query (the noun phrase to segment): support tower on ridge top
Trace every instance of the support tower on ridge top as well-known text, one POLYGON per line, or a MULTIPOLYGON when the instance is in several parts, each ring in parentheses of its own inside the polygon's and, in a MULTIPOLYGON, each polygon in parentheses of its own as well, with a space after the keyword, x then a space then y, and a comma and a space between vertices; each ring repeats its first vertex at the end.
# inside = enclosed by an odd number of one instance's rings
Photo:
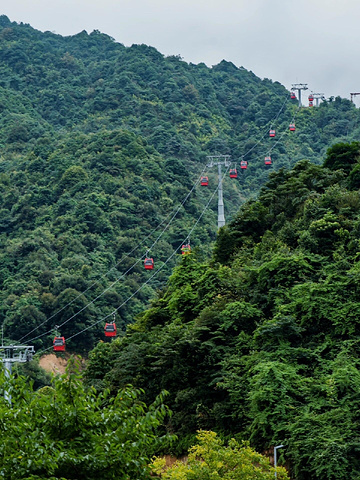
MULTIPOLYGON (((16 345, 0 345, 0 360, 4 366, 5 377, 9 378, 12 372, 12 364, 16 362, 24 363, 30 361, 35 353, 34 346, 16 345)), ((5 390, 5 399, 11 404, 11 397, 9 393, 5 390)))
POLYGON ((291 90, 293 91, 296 90, 298 91, 298 95, 299 107, 303 106, 302 105, 301 100, 301 91, 303 90, 307 90, 308 88, 307 84, 295 83, 297 84, 292 84, 291 90))
POLYGON ((225 225, 224 204, 223 200, 222 177, 222 173, 221 168, 223 164, 226 168, 230 166, 230 155, 210 155, 212 156, 207 156, 208 162, 206 167, 210 168, 214 166, 218 166, 218 229, 225 225))
POLYGON ((313 93, 313 96, 316 101, 316 107, 320 106, 319 105, 319 100, 325 100, 325 97, 323 93, 313 93))

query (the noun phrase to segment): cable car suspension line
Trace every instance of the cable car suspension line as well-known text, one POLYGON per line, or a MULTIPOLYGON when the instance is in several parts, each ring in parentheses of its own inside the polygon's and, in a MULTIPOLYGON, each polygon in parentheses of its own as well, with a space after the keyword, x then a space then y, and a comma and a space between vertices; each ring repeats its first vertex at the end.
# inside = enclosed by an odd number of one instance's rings
MULTIPOLYGON (((20 342, 26 338, 34 332, 68 307, 92 288, 97 285, 99 280, 103 278, 116 268, 135 251, 155 232, 156 232, 168 217, 168 215, 162 222, 135 247, 119 261, 116 265, 112 267, 95 282, 88 287, 64 306, 40 324, 25 335, 19 340, 20 342)), ((208 185, 208 181, 207 177, 200 176, 191 189, 172 217, 170 221, 163 230, 161 234, 152 246, 154 246, 159 240, 186 201, 199 182, 203 185, 208 185)), ((133 266, 106 289, 92 301, 71 317, 66 321, 69 321, 74 318, 107 292, 115 284, 137 265, 142 260, 138 260, 133 266)), ((289 100, 288 96, 273 120, 276 121, 284 107, 289 100)), ((261 141, 261 140, 256 144, 243 155, 243 157, 249 154, 261 141)), ((247 163, 244 159, 241 163, 241 169, 247 169, 247 163)), ((204 167, 203 172, 204 172, 206 167, 204 167)), ((36 339, 40 337, 35 337, 36 339)))
MULTIPOLYGON (((282 139, 287 132, 288 131, 283 131, 273 144, 272 143, 271 147, 261 154, 261 156, 265 156, 265 166, 266 164, 268 166, 272 164, 271 155, 271 153, 278 144, 282 139)), ((292 122, 289 124, 295 126, 295 119, 300 110, 300 107, 297 107, 295 114, 294 114, 292 122)))
MULTIPOLYGON (((136 261, 128 270, 115 280, 105 289, 98 295, 92 300, 62 323, 59 327, 61 327, 76 317, 85 310, 97 300, 103 296, 107 292, 115 285, 134 269, 136 265, 137 265, 144 260, 144 255, 136 261)), ((167 224, 156 239, 148 250, 152 249, 156 245, 170 225, 193 191, 200 181, 200 177, 198 177, 192 188, 188 193, 182 202, 178 207, 167 224)), ((56 315, 54 314, 35 328, 21 339, 22 340, 42 326, 48 321, 56 315)), ((32 338, 31 341, 38 339, 48 334, 51 331, 47 331, 42 334, 32 338)), ((75 299, 80 298, 83 294, 80 293, 75 299)), ((66 306, 62 308, 63 311, 66 307, 66 306)), ((69 306, 74 300, 68 304, 69 306)), ((56 313, 58 313, 62 310, 60 310, 56 313)), ((206 167, 204 167, 204 171, 206 167)), ((145 256, 146 259, 146 253, 145 256)))
MULTIPOLYGON (((191 235, 194 230, 202 218, 209 206, 218 190, 218 185, 213 192, 203 210, 193 226, 190 230, 188 234, 182 241, 179 245, 160 267, 156 271, 134 292, 117 307, 114 311, 97 321, 71 336, 67 338, 67 342, 68 341, 83 333, 108 319, 109 317, 114 315, 117 311, 125 305, 147 285, 154 278, 158 275, 158 274, 165 266, 174 256, 185 242, 191 235)), ((49 350, 53 348, 52 346, 37 352, 42 354, 49 350)), ((35 338, 37 339, 49 334, 49 331, 35 338)), ((67 321, 57 327, 58 328, 62 327, 67 321)), ((222 177, 223 179, 227 174, 227 170, 222 177)))
MULTIPOLYGON (((177 247, 177 248, 157 270, 132 294, 119 306, 115 310, 112 314, 107 315, 96 322, 70 337, 67 339, 69 340, 92 328, 105 320, 111 315, 113 315, 129 301, 162 270, 167 263, 169 262, 179 249, 182 249, 182 244, 177 247)), ((200 176, 177 210, 161 233, 158 238, 153 244, 153 246, 156 244, 166 230, 198 183, 202 183, 204 177, 200 176)), ((78 312, 61 324, 60 327, 67 323, 93 303, 104 294, 115 284, 129 272, 127 272, 114 282, 98 296, 94 300, 90 302, 78 312)), ((184 241, 188 239, 190 235, 201 219, 219 188, 219 184, 214 191, 200 216, 184 241)), ((250 153, 261 141, 265 136, 264 134, 263 137, 250 149, 244 154, 242 158, 250 153)), ((284 102, 275 118, 277 120, 283 108, 289 100, 289 98, 284 102)), ((285 133, 284 131, 278 140, 274 143, 270 150, 272 151, 285 133)), ((141 260, 140 259, 127 271, 131 271, 141 260)), ((48 319, 47 321, 57 314, 67 306, 65 306, 48 319)), ((47 334, 50 332, 44 332, 46 333, 34 338, 37 339, 47 334)), ((243 168, 247 168, 247 162, 243 160, 244 165, 243 168)), ((296 116, 300 108, 299 106, 294 116, 296 116)), ((40 325, 33 330, 34 331, 42 325, 40 325)), ((92 284, 85 292, 93 286, 92 284)), ((140 245, 146 240, 144 239, 140 245)), ((68 304, 69 306, 74 300, 68 304)), ((24 338, 32 332, 28 333, 24 338)), ((155 231, 159 228, 157 227, 154 231, 155 231)), ((82 295, 81 293, 77 298, 82 295)))
POLYGON ((289 101, 289 100, 288 96, 283 103, 280 109, 275 117, 269 122, 267 122, 266 127, 267 128, 265 133, 264 133, 262 137, 260 137, 259 141, 252 146, 249 150, 242 155, 242 159, 243 158, 250 154, 252 150, 254 150, 262 141, 265 138, 269 135, 269 129, 268 125, 270 124, 270 126, 277 121, 278 118, 281 112, 285 106, 289 101))
MULTIPOLYGON (((93 300, 61 324, 63 326, 82 312, 102 296, 136 266, 142 259, 143 257, 138 260, 123 274, 117 279, 107 288, 93 300)), ((55 313, 20 339, 21 341, 57 315, 66 308, 96 285, 99 283, 96 281, 85 290, 55 313)), ((158 230, 168 217, 168 215, 161 223, 134 248, 119 261, 116 265, 112 267, 104 274, 100 278, 100 279, 106 276, 111 271, 118 266, 145 242, 145 240, 158 230)), ((156 245, 156 244, 167 229, 198 183, 202 182, 203 177, 200 176, 191 189, 170 220, 152 246, 156 245)), ((277 120, 286 104, 289 100, 288 96, 287 98, 279 110, 273 121, 277 120)), ((246 152, 243 157, 249 154, 261 141, 264 136, 246 152)), ((246 169, 247 165, 247 162, 243 160, 241 167, 246 169)), ((270 151, 275 147, 282 137, 282 134, 280 137, 272 147, 270 151)), ((45 331, 45 333, 33 339, 37 339, 49 333, 45 331)), ((215 193, 210 197, 212 198, 215 193)), ((218 186, 215 192, 218 190, 218 186)))

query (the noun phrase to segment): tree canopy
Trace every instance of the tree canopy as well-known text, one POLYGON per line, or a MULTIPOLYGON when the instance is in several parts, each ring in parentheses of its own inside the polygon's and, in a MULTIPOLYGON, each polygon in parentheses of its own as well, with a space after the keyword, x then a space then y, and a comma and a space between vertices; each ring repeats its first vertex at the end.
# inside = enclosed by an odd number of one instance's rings
POLYGON ((0 380, 2 393, 6 390, 12 398, 11 406, 1 394, 0 399, 0 428, 2 435, 2 441, 0 447, 0 467, 1 477, 5 479, 66 480, 84 478, 91 479, 122 479, 129 478, 148 479, 150 470, 148 465, 153 454, 166 439, 158 436, 156 429, 163 421, 168 412, 163 403, 164 394, 160 394, 154 403, 147 407, 139 398, 141 391, 128 387, 120 390, 115 397, 110 398, 108 392, 96 393, 94 389, 84 387, 76 358, 68 363, 67 374, 54 378, 52 386, 34 391, 23 376, 6 380, 2 372, 0 380))
MULTIPOLYGON (((0 243, 2 247, 0 258, 0 320, 9 341, 32 340, 37 350, 51 346, 55 325, 62 325, 61 333, 69 339, 68 348, 83 353, 89 351, 103 335, 104 318, 116 311, 119 331, 124 331, 166 282, 179 257, 172 254, 191 233, 191 243, 209 257, 216 235, 216 196, 211 200, 217 185, 216 169, 208 169, 209 189, 193 188, 207 164, 207 155, 229 154, 234 168, 245 154, 249 167, 235 179, 223 178, 226 220, 235 216, 246 198, 255 198, 271 171, 279 171, 305 159, 319 165, 328 147, 339 141, 352 142, 352 151, 344 150, 343 164, 355 162, 360 123, 359 112, 349 100, 339 98, 322 102, 318 108, 298 109, 297 103, 289 100, 289 92, 278 82, 259 78, 244 68, 225 61, 211 68, 187 63, 177 56, 165 56, 152 47, 144 45, 124 46, 99 30, 66 37, 49 32, 40 32, 26 24, 13 22, 3 15, 0 24, 0 112, 0 243), (160 271, 151 281, 145 274, 138 260, 149 250, 160 271), (264 167, 264 156, 271 149, 271 170, 264 167), (296 116, 296 132, 288 132, 288 124, 296 116), (270 125, 277 130, 276 140, 268 137, 270 125)), ((264 210, 258 211, 255 203, 247 226, 252 229, 251 218, 259 213, 258 235, 262 235, 264 210)), ((358 169, 351 169, 352 189, 360 184, 358 169)))
POLYGON ((216 431, 220 439, 236 438, 238 448, 244 438, 259 451, 268 451, 281 442, 293 476, 298 480, 357 480, 359 476, 359 312, 358 289, 360 221, 359 110, 348 100, 339 97, 323 101, 317 108, 299 108, 280 83, 262 78, 225 60, 210 68, 185 62, 178 56, 165 56, 152 47, 140 44, 126 47, 100 31, 65 37, 11 21, 3 14, 0 18, 0 287, 0 316, 6 343, 31 341, 38 351, 51 349, 55 326, 59 326, 70 350, 89 354, 85 386, 72 375, 50 389, 33 392, 19 377, 12 392, 18 409, 2 404, 4 436, 2 459, 6 475, 70 478, 76 474, 95 478, 106 464, 110 479, 116 468, 137 479, 147 476, 146 457, 131 448, 150 451, 160 432, 178 433, 179 441, 171 447, 175 453, 184 452, 194 441, 197 430, 216 431), (216 232, 216 172, 207 166, 208 155, 230 155, 233 168, 245 157, 249 167, 233 181, 226 175, 223 180, 227 225, 216 232), (102 442, 115 452, 125 441, 136 417, 144 435, 127 446, 118 464, 98 445, 102 442), (120 337, 111 343, 101 341, 105 320, 115 313, 120 337), (146 254, 153 256, 158 272, 153 276, 143 270, 142 261, 146 254), (156 398, 165 389, 173 416, 166 417, 156 398), (182 257, 175 252, 191 235, 192 254, 182 257), (210 188, 202 188, 195 182, 206 172, 210 188), (271 150, 272 168, 264 166, 264 156, 271 150), (118 420, 115 434, 108 413, 118 420), (269 137, 269 127, 276 128, 276 140, 269 137), (296 120, 296 131, 289 132, 289 123, 296 120), (23 451, 19 454, 18 438, 22 439, 23 451))
MULTIPOLYGON (((187 461, 178 461, 169 468, 164 467, 165 459, 158 458, 153 461, 152 466, 153 470, 165 480, 177 480, 181 479, 194 480, 220 480, 224 479, 235 480, 272 480, 275 476, 275 471, 274 467, 270 466, 269 459, 260 455, 253 450, 246 444, 239 444, 236 440, 231 439, 228 446, 224 446, 222 441, 218 438, 214 432, 200 431, 197 436, 198 443, 190 448, 187 461)), ((283 467, 276 467, 276 475, 279 480, 284 480, 289 479, 288 475, 283 467)))
POLYGON ((235 219, 220 230, 212 260, 204 263, 193 253, 185 258, 174 271, 166 287, 123 336, 108 347, 99 344, 90 355, 87 379, 99 388, 106 386, 115 390, 129 381, 144 389, 148 402, 161 387, 169 391, 169 405, 174 413, 166 426, 183 440, 175 447, 180 451, 193 443, 196 429, 214 430, 225 439, 230 435, 248 439, 258 451, 267 451, 280 443, 284 445, 283 454, 290 463, 291 473, 297 480, 357 479, 360 472, 358 452, 360 379, 359 372, 359 307, 357 278, 359 241, 359 190, 352 188, 352 173, 359 163, 354 163, 352 170, 327 168, 302 161, 291 170, 280 170, 272 174, 256 200, 245 202, 235 219), (98 359, 103 353, 110 362, 103 369, 98 359))

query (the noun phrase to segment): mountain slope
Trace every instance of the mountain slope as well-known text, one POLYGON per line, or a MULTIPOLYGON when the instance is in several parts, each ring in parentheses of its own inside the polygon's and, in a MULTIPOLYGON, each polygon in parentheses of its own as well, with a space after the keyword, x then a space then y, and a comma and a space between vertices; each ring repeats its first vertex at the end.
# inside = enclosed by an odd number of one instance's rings
POLYGON ((205 264, 193 255, 183 259, 170 278, 167 287, 128 330, 126 335, 109 345, 100 344, 91 352, 87 375, 88 381, 99 388, 108 386, 115 391, 128 382, 144 389, 148 401, 162 389, 170 391, 169 404, 174 413, 166 428, 179 434, 181 448, 197 429, 214 429, 226 436, 234 435, 250 440, 258 449, 266 450, 280 444, 285 444, 285 456, 290 462, 293 475, 297 480, 356 479, 360 472, 358 452, 360 375, 359 370, 360 309, 358 280, 359 262, 360 191, 353 181, 359 169, 360 143, 334 145, 329 151, 322 167, 306 161, 299 162, 292 170, 273 173, 257 199, 245 202, 235 220, 221 230, 216 245, 213 261, 205 264))
POLYGON ((271 150, 274 171, 306 158, 317 164, 328 145, 345 136, 349 140, 359 135, 359 111, 347 100, 338 98, 324 102, 317 108, 298 109, 283 86, 224 61, 211 68, 186 63, 178 57, 165 57, 154 48, 143 45, 123 46, 99 31, 66 37, 36 30, 29 25, 12 22, 4 15, 0 17, 0 184, 1 298, 0 321, 4 322, 5 336, 14 341, 32 341, 37 348, 50 348, 55 326, 60 325, 62 334, 72 338, 68 347, 87 352, 103 335, 104 318, 117 310, 120 331, 141 312, 158 289, 164 286, 178 260, 175 253, 191 232, 191 244, 208 256, 217 232, 216 171, 206 168, 206 155, 227 154, 238 168, 242 155, 249 162, 248 169, 233 180, 223 178, 226 220, 234 216, 246 198, 255 197, 270 172, 265 168, 263 156, 271 150), (160 271, 152 280, 143 270, 140 261, 149 249, 160 271), (209 176, 209 189, 193 188, 202 172, 209 176), (277 137, 273 139, 268 136, 270 125, 277 129, 277 137), (288 124, 296 118, 296 132, 288 132, 288 124))

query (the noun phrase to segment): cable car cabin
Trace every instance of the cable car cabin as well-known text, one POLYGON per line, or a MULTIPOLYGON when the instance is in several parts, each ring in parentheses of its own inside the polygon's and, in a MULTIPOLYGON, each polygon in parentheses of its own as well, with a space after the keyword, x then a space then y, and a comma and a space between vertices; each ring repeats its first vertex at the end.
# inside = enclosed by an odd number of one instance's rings
POLYGON ((270 156, 266 156, 264 161, 265 163, 265 165, 271 165, 272 163, 271 158, 270 156))
POLYGON ((208 186, 208 177, 206 176, 202 176, 201 179, 201 186, 208 186))
POLYGON ((106 323, 104 328, 104 332, 106 337, 115 337, 117 332, 116 329, 116 325, 113 321, 113 323, 106 323))
POLYGON ((230 173, 229 171, 230 178, 237 178, 237 172, 236 168, 234 169, 230 169, 230 173))
POLYGON ((313 101, 309 101, 309 107, 313 107, 313 101))
POLYGON ((65 351, 65 344, 66 346, 65 338, 63 337, 55 337, 53 343, 53 347, 54 351, 65 351))
POLYGON ((243 160, 240 162, 240 168, 243 169, 247 169, 248 162, 243 160))
POLYGON ((191 248, 190 244, 184 244, 186 245, 182 245, 181 250, 182 255, 186 255, 190 253, 191 253, 191 248))
POLYGON ((275 130, 271 129, 269 132, 269 136, 271 137, 275 137, 276 133, 275 130))
POLYGON ((296 99, 296 96, 294 92, 291 92, 291 99, 296 99))
POLYGON ((295 123, 291 123, 289 126, 289 130, 291 131, 295 131, 295 123))
POLYGON ((313 102, 314 98, 313 95, 309 95, 308 98, 309 102, 313 102))
POLYGON ((154 267, 154 262, 153 258, 145 258, 144 263, 144 265, 145 269, 150 270, 152 270, 154 267))

